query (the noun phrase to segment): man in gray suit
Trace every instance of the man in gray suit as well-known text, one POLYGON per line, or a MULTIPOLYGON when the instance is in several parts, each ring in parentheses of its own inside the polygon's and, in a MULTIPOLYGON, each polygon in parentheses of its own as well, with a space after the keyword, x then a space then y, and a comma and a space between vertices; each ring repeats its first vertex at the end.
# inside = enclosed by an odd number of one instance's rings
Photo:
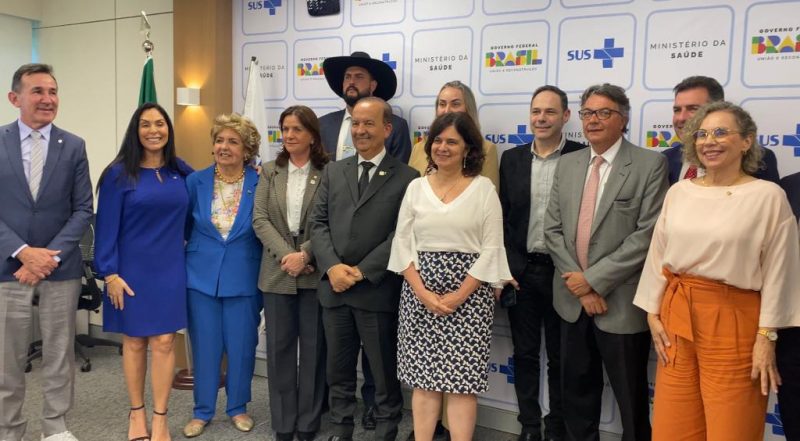
POLYGON ((310 221, 312 247, 318 266, 323 276, 318 288, 327 345, 327 379, 329 387, 330 414, 334 434, 328 441, 352 441, 356 403, 356 365, 361 342, 370 361, 376 386, 375 398, 376 440, 395 440, 401 415, 402 397, 396 370, 397 324, 401 277, 386 270, 400 205, 408 185, 419 173, 387 153, 384 143, 392 131, 390 106, 378 97, 365 97, 354 106, 351 134, 357 151, 356 155, 330 164, 325 168, 310 221))
POLYGON ((646 317, 632 303, 653 230, 668 186, 666 161, 663 155, 635 146, 623 138, 629 118, 630 105, 623 89, 606 83, 589 87, 581 96, 581 109, 578 113, 591 148, 563 155, 557 166, 545 223, 546 245, 556 267, 554 278, 554 307, 561 318, 561 347, 570 349, 561 351, 563 410, 568 439, 575 441, 598 441, 604 366, 619 405, 623 431, 622 441, 650 441, 647 369, 650 339, 646 317))
POLYGON ((42 439, 49 441, 75 441, 75 437, 67 430, 65 416, 73 404, 74 386, 74 345, 76 308, 81 288, 82 260, 78 244, 92 216, 92 193, 84 140, 51 124, 58 111, 58 87, 50 66, 41 64, 22 65, 15 73, 8 97, 12 105, 20 109, 19 120, 0 128, 0 254, 4 257, 0 264, 0 335, 2 347, 0 354, 0 440, 21 441, 27 423, 22 413, 25 390, 25 366, 32 321, 34 297, 38 297, 40 328, 43 344, 42 368, 44 401, 42 420, 42 439))

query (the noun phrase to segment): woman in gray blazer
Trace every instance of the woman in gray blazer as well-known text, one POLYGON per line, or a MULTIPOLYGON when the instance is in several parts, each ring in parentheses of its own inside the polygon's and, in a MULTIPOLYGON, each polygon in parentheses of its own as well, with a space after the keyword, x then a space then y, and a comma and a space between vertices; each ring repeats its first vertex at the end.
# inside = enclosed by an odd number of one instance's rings
POLYGON ((320 275, 315 268, 307 224, 307 218, 321 178, 321 171, 329 160, 321 141, 318 118, 310 108, 303 106, 290 106, 279 117, 284 147, 275 160, 268 163, 263 167, 256 193, 252 227, 263 244, 263 251, 258 286, 263 293, 267 340, 267 360, 269 395, 272 425, 278 441, 292 441, 296 432, 299 440, 313 440, 320 426, 325 384, 324 341, 321 313, 316 291, 320 275))

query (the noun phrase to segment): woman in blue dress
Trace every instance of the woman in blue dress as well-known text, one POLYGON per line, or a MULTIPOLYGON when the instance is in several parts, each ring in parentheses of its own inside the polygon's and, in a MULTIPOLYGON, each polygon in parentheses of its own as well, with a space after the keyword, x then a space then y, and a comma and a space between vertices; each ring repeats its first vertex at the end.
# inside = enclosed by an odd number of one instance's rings
POLYGON ((175 366, 174 341, 175 331, 186 327, 186 274, 184 254, 184 231, 189 201, 184 178, 193 170, 176 156, 173 126, 165 110, 157 104, 145 103, 134 112, 118 155, 102 173, 98 185, 99 192, 96 225, 95 268, 105 281, 103 331, 123 333, 123 368, 131 406, 128 435, 129 440, 170 440, 166 413, 175 366), (144 390, 148 346, 151 351, 151 383, 153 395, 152 435, 148 434, 144 402, 144 390))

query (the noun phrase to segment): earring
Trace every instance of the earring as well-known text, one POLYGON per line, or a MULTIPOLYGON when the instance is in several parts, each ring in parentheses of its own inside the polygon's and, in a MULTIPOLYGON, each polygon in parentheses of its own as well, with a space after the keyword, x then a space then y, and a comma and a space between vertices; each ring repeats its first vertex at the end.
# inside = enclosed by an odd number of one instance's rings
POLYGON ((466 154, 463 158, 463 162, 462 167, 464 169, 466 169, 466 164, 467 158, 466 154))

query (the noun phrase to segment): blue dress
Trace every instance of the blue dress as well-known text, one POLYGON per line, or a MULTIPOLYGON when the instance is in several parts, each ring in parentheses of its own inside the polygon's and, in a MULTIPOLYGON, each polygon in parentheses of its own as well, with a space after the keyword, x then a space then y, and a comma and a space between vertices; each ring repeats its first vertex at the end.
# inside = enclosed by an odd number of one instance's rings
POLYGON ((116 164, 109 169, 99 189, 95 246, 95 268, 102 278, 112 273, 123 277, 136 296, 125 295, 123 310, 116 310, 106 294, 104 298, 103 317, 103 331, 122 333, 129 336, 142 337, 171 333, 187 326, 186 301, 186 280, 184 234, 189 200, 184 178, 192 169, 179 159, 179 171, 162 167, 159 172, 163 182, 159 182, 154 169, 140 168, 138 182, 132 184, 123 173, 122 164, 116 164))

